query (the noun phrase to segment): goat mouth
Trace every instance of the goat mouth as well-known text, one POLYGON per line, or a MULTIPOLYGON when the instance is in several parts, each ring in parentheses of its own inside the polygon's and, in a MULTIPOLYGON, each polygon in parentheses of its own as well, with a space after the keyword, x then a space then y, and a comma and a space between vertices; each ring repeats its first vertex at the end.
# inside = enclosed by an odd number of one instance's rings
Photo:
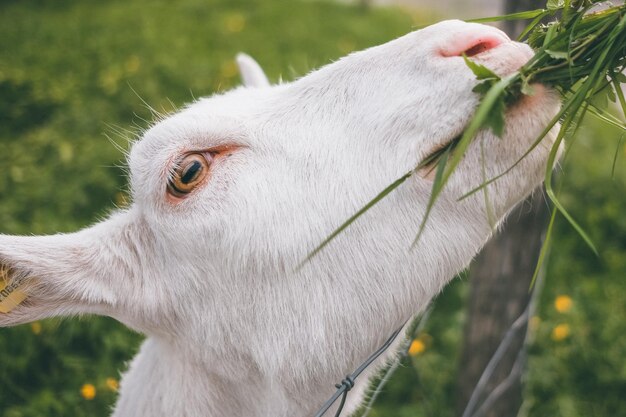
POLYGON ((458 145, 463 136, 463 131, 449 140, 437 146, 422 159, 415 170, 420 172, 424 178, 432 179, 435 172, 440 163, 445 164, 451 154, 458 145))
MULTIPOLYGON (((465 132, 465 128, 460 132, 451 136, 451 138, 435 146, 419 163, 415 169, 416 172, 420 172, 423 178, 433 179, 437 169, 441 163, 445 165, 449 158, 454 152, 463 137, 465 132)), ((546 94, 546 85, 536 83, 532 84, 533 94, 525 94, 520 91, 517 91, 505 98, 506 111, 504 115, 506 120, 509 114, 509 110, 522 106, 532 107, 536 101, 546 94)))

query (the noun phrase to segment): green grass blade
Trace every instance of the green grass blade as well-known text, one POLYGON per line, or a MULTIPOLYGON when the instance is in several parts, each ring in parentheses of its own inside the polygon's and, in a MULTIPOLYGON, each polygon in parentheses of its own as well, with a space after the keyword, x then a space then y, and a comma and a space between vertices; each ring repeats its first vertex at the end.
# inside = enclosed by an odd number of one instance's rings
POLYGON ((623 122, 622 122, 610 114, 603 111, 592 105, 590 105, 589 112, 597 118, 602 121, 613 127, 626 131, 626 127, 623 122))
POLYGON ((612 167, 611 172, 611 178, 614 179, 615 177, 615 173, 619 152, 621 149, 624 138, 626 138, 626 134, 621 136, 617 146, 616 149, 613 159, 612 167))
POLYGON ((478 23, 483 23, 499 21, 518 20, 523 20, 536 18, 536 17, 544 14, 548 11, 545 9, 535 9, 537 10, 525 11, 505 15, 482 18, 479 18, 467 20, 467 22, 478 23))
POLYGON ((557 211, 556 206, 552 210, 549 223, 547 228, 546 233, 535 268, 529 287, 529 292, 531 292, 536 282, 538 276, 540 272, 543 265, 551 244, 551 239, 557 211))
POLYGON ((299 269, 326 246, 337 236, 348 227, 356 220, 367 211, 384 198, 408 179, 412 175, 417 171, 413 169, 396 180, 377 195, 347 220, 336 229, 319 245, 298 265, 297 269, 299 269))
MULTIPOLYGON (((489 196, 488 187, 484 187, 483 190, 484 203, 488 221, 491 229, 495 230, 496 223, 496 219, 489 196)), ((485 157, 484 140, 480 141, 481 149, 481 156, 482 174, 483 182, 487 180, 487 175, 485 167, 485 157)))
POLYGON ((421 222, 417 235, 412 243, 411 248, 415 247, 425 229, 426 221, 429 217, 432 209, 436 201, 437 195, 438 197, 437 190, 444 185, 442 185, 442 180, 446 165, 447 165, 451 151, 451 148, 447 148, 438 161, 436 174, 434 179, 428 204, 421 222))
POLYGON ((624 117, 626 120, 626 100, 620 84, 615 76, 612 77, 612 82, 621 107, 623 112, 624 117))
POLYGON ((546 193, 554 205, 563 216, 567 219, 570 224, 578 233, 597 256, 598 256, 598 252, 593 242, 583 229, 573 218, 561 203, 556 196, 552 186, 552 177, 553 167, 555 164, 559 148, 565 136, 568 127, 573 121, 576 115, 572 113, 564 123, 551 149, 547 162, 544 182, 546 193))
POLYGON ((552 128, 556 125, 567 110, 567 103, 560 111, 549 123, 546 127, 540 134, 537 139, 533 142, 521 157, 517 160, 508 168, 494 177, 472 189, 468 192, 460 197, 459 197, 457 201, 461 201, 480 191, 487 186, 508 174, 516 167, 537 147, 552 128))
POLYGON ((520 41, 524 39, 544 18, 548 16, 548 15, 552 13, 546 10, 544 12, 537 15, 531 22, 521 33, 516 40, 520 41))

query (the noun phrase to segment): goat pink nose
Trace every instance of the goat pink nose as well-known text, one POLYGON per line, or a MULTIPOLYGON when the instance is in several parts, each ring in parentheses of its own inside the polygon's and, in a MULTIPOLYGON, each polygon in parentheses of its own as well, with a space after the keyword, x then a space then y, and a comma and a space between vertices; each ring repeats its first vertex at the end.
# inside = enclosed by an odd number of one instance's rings
POLYGON ((510 38, 503 32, 497 29, 480 25, 477 25, 470 30, 454 32, 450 34, 450 38, 440 49, 441 56, 448 57, 460 56, 464 54, 468 56, 473 56, 494 48, 506 42, 510 42, 510 38))

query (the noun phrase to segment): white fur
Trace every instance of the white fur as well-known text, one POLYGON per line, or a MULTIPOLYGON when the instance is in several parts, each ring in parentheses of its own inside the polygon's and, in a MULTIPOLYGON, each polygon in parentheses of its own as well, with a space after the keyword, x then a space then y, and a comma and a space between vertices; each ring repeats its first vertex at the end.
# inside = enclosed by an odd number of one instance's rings
MULTIPOLYGON (((439 199, 418 245, 411 250, 433 184, 429 178, 417 174, 358 220, 299 271, 296 265, 342 222, 433 150, 463 132, 479 100, 471 91, 476 82, 459 53, 484 40, 505 42, 473 58, 504 75, 516 69, 532 54, 528 48, 508 41, 496 28, 448 20, 344 58, 291 83, 269 87, 261 69, 240 56, 244 77, 254 88, 242 88, 200 100, 153 126, 133 147, 129 158, 133 206, 90 228, 72 234, 41 237, 0 236, 0 260, 32 278, 29 300, 9 314, 0 315, 0 325, 12 325, 55 315, 91 313, 111 316, 148 336, 123 379, 115 417, 202 416, 311 416, 336 389, 332 385, 353 370, 400 325, 419 312, 450 279, 467 265, 492 233, 481 192, 459 203, 458 197, 492 176, 501 173, 522 155, 559 108, 558 97, 537 85, 537 95, 523 100, 508 111, 504 139, 485 131, 477 137, 439 199), (236 144, 239 148, 212 165, 210 181, 176 205, 166 199, 167 168, 182 152, 212 148, 236 144)), ((542 181, 550 142, 537 148, 506 176, 487 188, 498 220, 542 181)), ((342 416, 354 410, 368 381, 361 377, 342 416)))

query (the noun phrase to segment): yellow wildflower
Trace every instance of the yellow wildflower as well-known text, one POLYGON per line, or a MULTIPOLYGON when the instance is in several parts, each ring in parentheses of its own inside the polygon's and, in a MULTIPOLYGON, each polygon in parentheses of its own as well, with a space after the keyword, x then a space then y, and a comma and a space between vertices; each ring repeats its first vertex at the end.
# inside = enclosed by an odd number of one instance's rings
POLYGON ((107 378, 105 382, 106 385, 108 389, 109 389, 112 391, 117 391, 119 387, 119 385, 118 381, 114 378, 107 378))
POLYGON ((426 348, 424 342, 418 339, 414 339, 416 340, 413 340, 410 346, 408 351, 409 355, 414 356, 416 356, 424 352, 426 348))
POLYGON ((82 386, 80 392, 84 399, 88 400, 92 400, 96 395, 96 389, 94 385, 87 383, 82 386))
POLYGON ((564 313, 568 311, 572 308, 573 302, 571 298, 569 296, 565 295, 561 295, 556 298, 554 303, 556 310, 560 313, 564 313))
POLYGON ((568 337, 570 333, 570 328, 568 324, 558 324, 553 330, 551 335, 553 340, 557 341, 561 341, 568 337))
POLYGON ((34 322, 32 323, 31 324, 31 328, 32 332, 36 335, 40 334, 42 329, 42 326, 40 322, 34 322))

